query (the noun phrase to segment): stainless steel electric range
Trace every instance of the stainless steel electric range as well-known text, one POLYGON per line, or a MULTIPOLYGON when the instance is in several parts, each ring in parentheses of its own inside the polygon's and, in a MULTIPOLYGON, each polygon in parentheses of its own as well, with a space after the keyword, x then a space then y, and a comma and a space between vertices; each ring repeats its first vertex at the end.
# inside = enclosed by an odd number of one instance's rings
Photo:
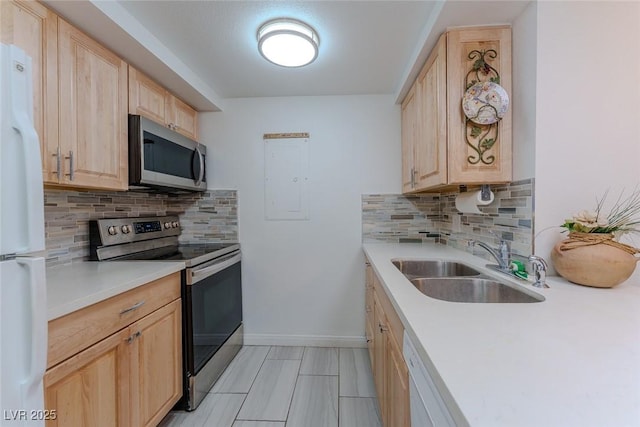
POLYGON ((99 261, 116 260, 179 260, 185 262, 186 268, 182 273, 184 387, 184 397, 177 406, 183 410, 194 410, 243 345, 241 270, 240 244, 234 243, 179 244, 178 240, 181 230, 178 216, 106 219, 90 221, 90 259, 99 261))

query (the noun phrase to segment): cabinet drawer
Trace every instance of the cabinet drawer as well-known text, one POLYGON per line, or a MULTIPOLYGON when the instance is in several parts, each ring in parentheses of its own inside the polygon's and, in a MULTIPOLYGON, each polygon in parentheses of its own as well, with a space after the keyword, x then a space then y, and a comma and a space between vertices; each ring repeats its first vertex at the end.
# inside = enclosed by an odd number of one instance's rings
POLYGON ((49 322, 48 327, 48 359, 47 368, 51 367, 123 328, 163 306, 180 297, 180 273, 178 272, 113 297, 49 322))

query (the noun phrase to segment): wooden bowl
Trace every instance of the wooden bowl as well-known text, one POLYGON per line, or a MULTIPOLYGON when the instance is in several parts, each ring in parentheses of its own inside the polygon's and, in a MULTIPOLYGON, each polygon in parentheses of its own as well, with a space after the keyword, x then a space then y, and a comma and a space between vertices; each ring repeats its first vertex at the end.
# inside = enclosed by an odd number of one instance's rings
POLYGON ((551 255, 551 259, 557 272, 570 282, 581 285, 603 288, 611 288, 627 280, 634 272, 638 258, 618 248, 604 244, 585 246, 563 251, 559 250, 561 242, 554 246, 551 255))

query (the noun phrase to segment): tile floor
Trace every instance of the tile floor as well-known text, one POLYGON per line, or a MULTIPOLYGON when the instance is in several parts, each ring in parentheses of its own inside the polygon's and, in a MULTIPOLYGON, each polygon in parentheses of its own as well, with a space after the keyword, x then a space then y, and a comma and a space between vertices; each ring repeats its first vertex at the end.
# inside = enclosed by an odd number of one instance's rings
POLYGON ((197 409, 192 412, 172 412, 161 422, 160 427, 364 427, 380 427, 380 419, 367 348, 337 348, 245 346, 239 353, 197 409))

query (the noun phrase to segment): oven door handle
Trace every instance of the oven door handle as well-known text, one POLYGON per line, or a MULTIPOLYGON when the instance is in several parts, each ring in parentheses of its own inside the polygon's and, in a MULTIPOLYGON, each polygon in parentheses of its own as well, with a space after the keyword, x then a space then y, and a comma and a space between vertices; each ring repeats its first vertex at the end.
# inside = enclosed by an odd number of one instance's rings
POLYGON ((192 269, 191 272, 190 279, 187 284, 189 285, 193 285, 205 278, 217 273, 235 264, 241 260, 241 254, 239 253, 221 262, 201 269, 192 269))

